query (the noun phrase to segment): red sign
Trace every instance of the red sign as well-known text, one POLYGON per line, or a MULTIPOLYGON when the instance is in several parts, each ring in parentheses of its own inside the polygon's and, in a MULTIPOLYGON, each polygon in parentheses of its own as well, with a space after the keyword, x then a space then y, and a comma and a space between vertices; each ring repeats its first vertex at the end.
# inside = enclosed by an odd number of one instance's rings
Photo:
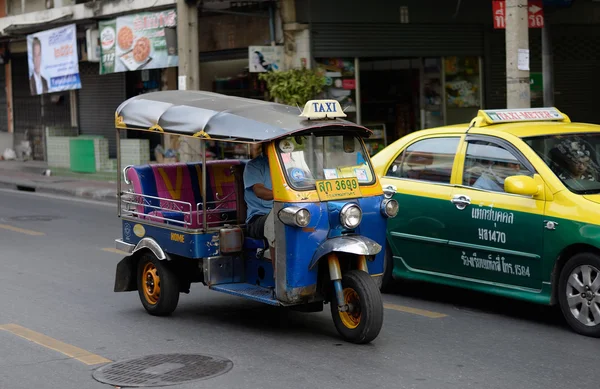
MULTIPOLYGON (((528 0, 528 20, 529 28, 544 28, 543 0, 528 0)), ((506 25, 506 0, 492 0, 493 12, 493 19, 494 29, 505 29, 506 25)))

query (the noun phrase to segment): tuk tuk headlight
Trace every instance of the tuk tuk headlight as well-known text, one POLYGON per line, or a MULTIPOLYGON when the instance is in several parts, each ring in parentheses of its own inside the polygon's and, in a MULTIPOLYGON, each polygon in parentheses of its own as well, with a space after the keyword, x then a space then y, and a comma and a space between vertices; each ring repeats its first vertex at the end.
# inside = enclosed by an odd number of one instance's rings
POLYGON ((281 209, 278 214, 279 219, 286 225, 301 227, 306 227, 310 222, 311 218, 311 214, 307 209, 295 206, 292 206, 281 209))
POLYGON ((391 218, 395 217, 398 213, 399 209, 399 205, 397 201, 393 199, 386 199, 382 201, 381 208, 381 212, 385 217, 389 217, 391 218))
POLYGON ((345 228, 349 229, 353 229, 357 228, 360 223, 362 219, 362 211, 360 207, 355 204, 347 204, 340 210, 340 222, 345 228))

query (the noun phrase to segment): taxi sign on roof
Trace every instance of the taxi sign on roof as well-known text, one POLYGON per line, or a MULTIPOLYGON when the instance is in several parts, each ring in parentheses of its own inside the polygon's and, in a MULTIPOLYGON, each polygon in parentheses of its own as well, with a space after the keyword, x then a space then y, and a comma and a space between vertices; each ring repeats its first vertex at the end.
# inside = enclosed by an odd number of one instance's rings
POLYGON ((303 112, 299 116, 308 118, 309 119, 316 119, 333 118, 344 117, 348 116, 344 113, 340 103, 336 100, 310 100, 305 104, 303 112))
POLYGON ((477 117, 475 119, 475 126, 479 127, 494 124, 516 122, 545 121, 555 121, 570 122, 570 119, 556 108, 551 107, 547 108, 538 108, 516 109, 486 110, 480 110, 477 117))

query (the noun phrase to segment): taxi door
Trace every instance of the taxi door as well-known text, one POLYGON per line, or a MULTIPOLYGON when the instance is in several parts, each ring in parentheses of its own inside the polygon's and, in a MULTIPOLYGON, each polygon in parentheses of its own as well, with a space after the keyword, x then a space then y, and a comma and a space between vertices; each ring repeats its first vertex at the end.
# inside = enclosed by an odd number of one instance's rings
POLYGON ((468 135, 461 147, 458 173, 454 182, 455 186, 452 195, 453 213, 449 220, 451 224, 449 242, 452 252, 453 274, 476 282, 491 283, 496 286, 518 287, 539 290, 542 285, 543 224, 544 202, 543 193, 535 197, 512 194, 504 192, 503 180, 508 176, 517 175, 534 176, 535 170, 531 163, 508 141, 493 136, 468 135))
POLYGON ((406 269, 413 271, 443 272, 449 253, 448 241, 450 228, 447 224, 454 207, 450 200, 452 194, 451 177, 456 165, 455 163, 456 155, 461 138, 460 134, 421 138, 414 140, 397 153, 381 179, 382 186, 386 188, 389 184, 397 189, 394 198, 399 202, 399 214, 388 221, 388 240, 390 244, 396 268, 406 269))

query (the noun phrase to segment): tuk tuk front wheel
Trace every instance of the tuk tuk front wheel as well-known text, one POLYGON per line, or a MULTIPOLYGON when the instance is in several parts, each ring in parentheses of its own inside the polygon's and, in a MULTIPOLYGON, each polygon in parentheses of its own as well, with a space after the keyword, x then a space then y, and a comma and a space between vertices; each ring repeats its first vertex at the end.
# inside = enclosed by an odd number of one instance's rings
POLYGON ((383 321, 383 304, 380 291, 376 284, 369 274, 363 271, 353 270, 344 274, 342 278, 342 284, 344 299, 349 308, 344 312, 338 310, 338 303, 334 297, 330 303, 332 316, 336 328, 340 335, 350 342, 360 344, 369 343, 377 337, 382 327, 383 321))
POLYGON ((179 298, 179 289, 178 278, 168 267, 165 263, 152 254, 148 253, 142 255, 138 263, 138 292, 143 306, 149 314, 157 316, 166 316, 171 314, 177 307, 179 298))

